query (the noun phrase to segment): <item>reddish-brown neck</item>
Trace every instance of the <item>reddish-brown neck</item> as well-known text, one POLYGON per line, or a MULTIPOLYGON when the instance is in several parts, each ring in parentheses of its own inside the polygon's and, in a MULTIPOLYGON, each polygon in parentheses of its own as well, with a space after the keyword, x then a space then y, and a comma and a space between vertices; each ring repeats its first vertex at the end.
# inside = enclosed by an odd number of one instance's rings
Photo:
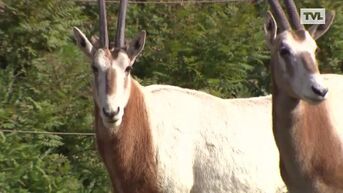
POLYGON ((273 127, 274 136, 281 156, 280 163, 281 174, 285 182, 288 186, 298 186, 294 184, 311 184, 317 187, 316 183, 320 183, 319 187, 318 192, 323 192, 320 187, 333 187, 337 189, 343 190, 343 168, 342 149, 341 142, 337 135, 334 127, 331 121, 330 113, 327 108, 328 102, 326 101, 316 104, 310 104, 301 100, 295 99, 290 97, 280 89, 279 90, 273 79, 273 95, 272 99, 273 127))
POLYGON ((151 133, 148 116, 143 94, 138 85, 134 80, 132 80, 130 97, 127 105, 125 108, 123 120, 117 133, 113 134, 109 128, 105 128, 100 117, 99 110, 97 106, 95 108, 96 135, 97 139, 98 149, 112 180, 112 183, 115 190, 121 190, 126 193, 134 193, 138 192, 147 193, 153 193, 158 192, 157 181, 157 169, 151 133))

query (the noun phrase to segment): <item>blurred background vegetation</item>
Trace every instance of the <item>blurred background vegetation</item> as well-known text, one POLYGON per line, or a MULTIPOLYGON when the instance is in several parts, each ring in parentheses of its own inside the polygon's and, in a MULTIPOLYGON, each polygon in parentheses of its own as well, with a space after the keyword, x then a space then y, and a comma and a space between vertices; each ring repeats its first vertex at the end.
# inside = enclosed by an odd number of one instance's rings
MULTIPOLYGON (((93 132, 93 103, 90 90, 91 75, 88 60, 75 45, 72 35, 72 27, 77 26, 89 36, 98 33, 98 8, 96 3, 70 0, 0 0, 0 129, 45 131, 54 132, 93 132)), ((183 4, 130 4, 127 19, 127 37, 132 37, 141 30, 146 30, 148 34, 145 49, 134 66, 133 75, 144 85, 157 84, 170 84, 205 91, 224 98, 257 96, 269 94, 270 78, 268 69, 269 53, 265 45, 262 28, 267 6, 265 1, 251 1, 197 4, 184 2, 183 4)), ((75 192, 86 193, 104 193, 110 191, 109 180, 96 151, 93 136, 67 136, 38 134, 8 133, 0 132, 0 193, 71 193, 75 192)), ((323 7, 334 10, 337 14, 333 27, 318 43, 321 49, 319 55, 321 71, 327 73, 341 73, 343 69, 343 2, 334 0, 305 0, 301 2, 297 1, 298 7, 323 7)), ((114 37, 118 3, 107 3, 110 35, 114 37)))

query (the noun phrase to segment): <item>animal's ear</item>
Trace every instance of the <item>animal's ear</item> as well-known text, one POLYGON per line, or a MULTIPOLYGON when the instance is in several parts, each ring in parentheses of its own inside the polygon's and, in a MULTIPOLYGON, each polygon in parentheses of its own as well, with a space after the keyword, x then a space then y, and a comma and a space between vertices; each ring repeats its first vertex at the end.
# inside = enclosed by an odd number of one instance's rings
POLYGON ((265 37, 268 48, 271 49, 274 40, 275 40, 277 33, 277 24, 271 12, 269 11, 268 11, 265 19, 264 28, 265 37))
POLYGON ((335 17, 335 12, 333 11, 327 11, 325 17, 325 24, 320 24, 312 25, 308 30, 312 37, 312 38, 316 40, 326 33, 332 24, 335 17))
POLYGON ((140 53, 143 50, 145 42, 146 36, 146 32, 144 31, 142 31, 128 44, 127 53, 129 57, 131 60, 131 64, 133 64, 136 58, 140 53))
POLYGON ((92 57, 95 51, 95 49, 93 45, 81 31, 76 27, 73 28, 74 35, 75 41, 76 39, 77 44, 82 51, 89 57, 92 57))

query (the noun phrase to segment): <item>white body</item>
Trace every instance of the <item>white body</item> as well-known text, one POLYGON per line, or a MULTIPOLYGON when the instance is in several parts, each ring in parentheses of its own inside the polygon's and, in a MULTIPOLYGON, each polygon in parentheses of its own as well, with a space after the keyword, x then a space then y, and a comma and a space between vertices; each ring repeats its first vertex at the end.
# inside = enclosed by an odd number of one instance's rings
POLYGON ((74 34, 79 46, 92 60, 92 66, 94 77, 93 95, 96 103, 96 123, 97 141, 100 153, 111 177, 113 188, 119 192, 152 193, 150 191, 168 193, 284 193, 285 186, 279 172, 279 155, 273 136, 272 125, 271 96, 245 99, 221 99, 202 92, 170 86, 159 85, 144 87, 139 86, 135 81, 131 81, 130 70, 135 58, 143 48, 145 39, 145 33, 141 34, 129 44, 126 50, 118 49, 112 50, 94 48, 92 44, 79 29, 74 28, 74 34), (135 155, 131 155, 133 144, 128 142, 136 143, 135 155), (142 168, 138 165, 145 161, 142 168), (150 131, 152 135, 144 135, 150 131), (141 185, 146 189, 139 189, 141 185), (117 172, 118 167, 122 173, 117 172), (113 141, 118 142, 113 145, 113 141))
POLYGON ((245 99, 232 99, 224 100, 202 92, 171 86, 152 85, 144 88, 145 98, 151 124, 152 136, 157 156, 159 183, 164 193, 179 193, 183 192, 204 193, 216 192, 221 193, 266 193, 285 192, 285 186, 279 174, 279 154, 273 138, 271 114, 271 96, 245 99))

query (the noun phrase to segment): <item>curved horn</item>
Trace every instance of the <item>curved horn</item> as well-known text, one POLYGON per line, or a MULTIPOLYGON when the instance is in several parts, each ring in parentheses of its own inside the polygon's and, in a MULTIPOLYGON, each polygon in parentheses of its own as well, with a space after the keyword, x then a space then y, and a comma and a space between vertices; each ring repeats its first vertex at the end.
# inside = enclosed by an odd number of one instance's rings
POLYGON ((304 30, 304 27, 300 22, 299 14, 295 4, 293 0, 284 0, 284 1, 286 8, 287 11, 290 18, 290 21, 295 30, 304 30))
POLYGON ((125 23, 126 13, 128 2, 128 0, 120 0, 120 7, 118 16, 117 27, 115 42, 115 46, 119 48, 124 46, 125 36, 125 23))
POLYGON ((107 26, 106 11, 106 7, 105 0, 98 0, 99 8, 99 13, 100 31, 100 39, 101 47, 104 48, 108 48, 109 43, 108 36, 107 26))
POLYGON ((281 32, 282 31, 290 29, 290 25, 284 12, 278 0, 268 0, 269 3, 271 7, 271 9, 279 26, 281 32))

